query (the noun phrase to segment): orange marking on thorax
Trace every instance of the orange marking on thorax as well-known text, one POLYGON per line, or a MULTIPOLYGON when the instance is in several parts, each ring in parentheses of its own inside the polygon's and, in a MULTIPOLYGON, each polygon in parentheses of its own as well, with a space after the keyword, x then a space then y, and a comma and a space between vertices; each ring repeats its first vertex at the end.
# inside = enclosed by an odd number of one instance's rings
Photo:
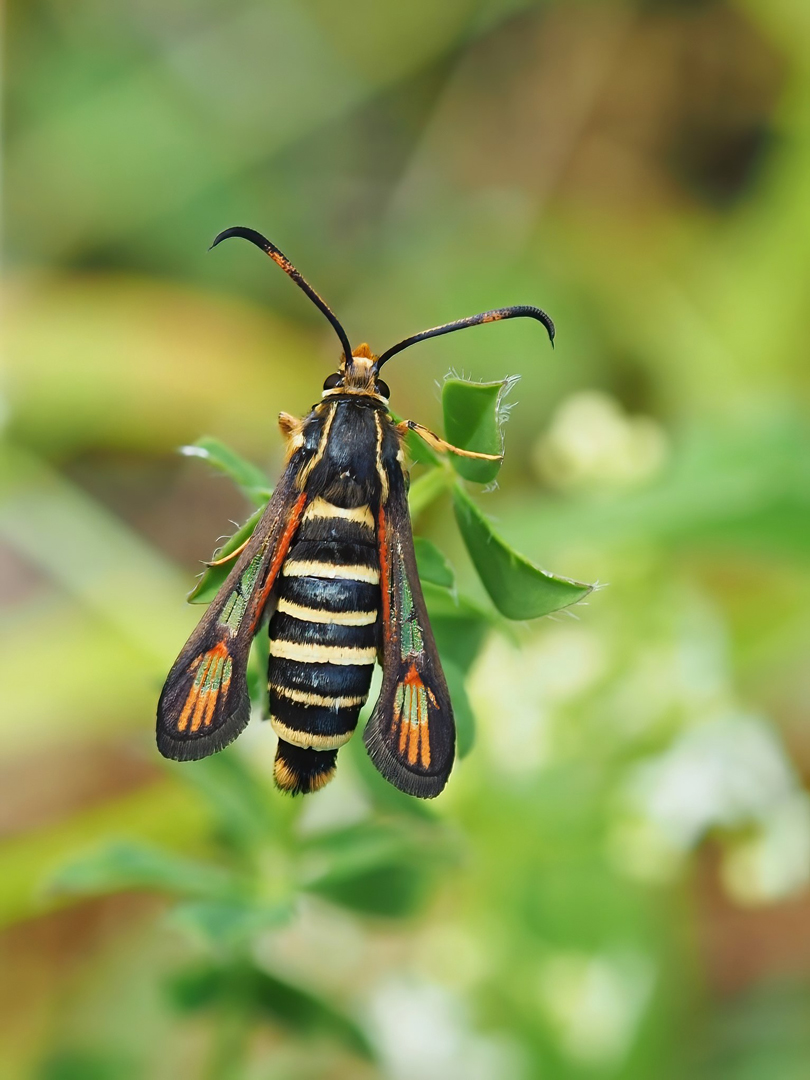
POLYGON ((307 499, 307 495, 304 491, 297 498, 269 569, 262 589, 251 629, 255 630, 274 583, 282 566, 293 537, 299 525, 307 499))

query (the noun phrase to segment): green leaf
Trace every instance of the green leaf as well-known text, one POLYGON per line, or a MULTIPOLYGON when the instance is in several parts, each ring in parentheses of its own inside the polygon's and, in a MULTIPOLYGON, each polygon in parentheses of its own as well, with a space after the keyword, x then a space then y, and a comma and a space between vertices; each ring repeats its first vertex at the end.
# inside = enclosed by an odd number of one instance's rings
POLYGON ((447 589, 426 581, 423 585, 423 592, 436 642, 443 662, 448 661, 454 663, 464 672, 468 671, 479 651, 494 619, 494 613, 485 610, 464 597, 459 596, 447 589))
MULTIPOLYGON (((207 567, 201 576, 194 588, 187 596, 187 602, 193 604, 206 604, 212 601, 235 564, 235 560, 230 560, 222 565, 207 567)), ((212 561, 223 557, 238 549, 253 533, 264 511, 266 504, 265 502, 222 546, 215 551, 212 561)))
POLYGON ((224 1004, 234 1005, 258 1018, 268 1018, 282 1023, 285 1027, 306 1035, 327 1035, 337 1039, 353 1051, 367 1058, 373 1058, 373 1052, 364 1032, 353 1019, 316 994, 265 971, 248 962, 226 965, 206 964, 187 969, 170 981, 169 989, 174 1005, 179 1009, 190 1013, 224 1004))
MULTIPOLYGON (((244 524, 221 546, 213 553, 212 562, 220 559, 235 551, 250 538, 272 494, 272 488, 267 477, 259 468, 242 458, 237 453, 215 438, 206 436, 193 444, 182 447, 181 451, 184 455, 202 458, 236 482, 243 492, 258 508, 244 524)), ((230 560, 222 565, 207 567, 186 599, 190 603, 196 604, 211 603, 233 567, 235 560, 230 560)))
POLYGON ((413 913, 423 905, 429 893, 434 874, 416 856, 411 858, 383 863, 358 873, 313 883, 308 889, 336 904, 364 914, 395 918, 402 918, 413 913))
POLYGON ((414 826, 401 827, 366 823, 323 834, 309 842, 302 854, 302 887, 354 911, 391 917, 402 917, 417 908, 427 895, 433 870, 441 861, 437 845, 427 830, 414 831, 414 826))
POLYGON ((142 1074, 136 1062, 125 1052, 105 1050, 91 1050, 68 1048, 50 1052, 34 1073, 36 1080, 134 1080, 142 1074))
POLYGON ((459 619, 469 619, 485 623, 492 622, 496 617, 492 611, 485 608, 467 597, 428 580, 423 582, 423 592, 428 608, 432 624, 434 617, 443 617, 459 619))
MULTIPOLYGON (((504 418, 501 401, 515 380, 507 379, 490 383, 473 383, 449 377, 443 384, 442 395, 445 433, 448 441, 461 449, 488 454, 503 455, 502 423, 504 418)), ((484 484, 494 481, 501 466, 501 461, 478 461, 451 454, 450 459, 454 469, 466 479, 484 484)))
POLYGON ((429 582, 452 590, 455 585, 455 575, 451 566, 442 552, 430 541, 422 537, 414 537, 414 545, 419 575, 422 582, 429 582))
POLYGON ((454 474, 449 468, 442 467, 430 469, 411 483, 408 495, 409 511, 412 522, 434 501, 448 489, 455 480, 454 474))
POLYGON ((289 921, 293 913, 292 903, 278 902, 272 903, 229 901, 210 899, 189 900, 177 905, 168 917, 173 925, 204 939, 214 945, 236 945, 269 928, 277 927, 289 921))
POLYGON ((264 849, 270 837, 277 839, 284 835, 285 821, 290 812, 288 803, 279 800, 269 784, 238 754, 227 751, 176 768, 184 780, 198 789, 204 797, 206 805, 216 821, 217 833, 233 851, 246 854, 252 859, 255 851, 264 849))
POLYGON ((455 662, 443 658, 442 663, 450 694, 456 726, 458 757, 463 758, 471 750, 475 739, 475 724, 473 711, 466 691, 464 671, 455 662))
POLYGON ((492 622, 492 615, 466 599, 435 583, 427 581, 422 585, 432 627, 441 658, 456 721, 458 754, 461 758, 468 753, 474 742, 474 717, 466 691, 465 677, 481 649, 492 622))
POLYGON ((247 672, 248 687, 250 700, 254 705, 259 707, 260 715, 265 716, 269 715, 268 702, 269 636, 267 632, 259 632, 253 639, 250 650, 247 672))
POLYGON ((368 822, 324 832, 302 843, 300 870, 300 879, 303 886, 307 888, 348 879, 382 865, 387 865, 415 851, 416 842, 411 833, 393 823, 380 824, 368 822))
POLYGON ((514 551, 494 532, 490 522, 458 484, 453 491, 455 515, 467 549, 480 578, 497 609, 507 618, 514 620, 533 619, 550 613, 580 601, 592 591, 592 586, 545 572, 514 551))
POLYGON ((181 453, 187 456, 202 458, 219 471, 230 477, 242 490, 246 496, 258 506, 264 506, 272 492, 272 486, 263 471, 243 458, 216 438, 204 436, 192 444, 181 447, 181 453))
POLYGON ((269 1015, 281 1021, 287 1026, 306 1034, 325 1034, 337 1039, 350 1049, 366 1058, 372 1059, 374 1055, 366 1035, 355 1021, 344 1012, 313 992, 255 967, 244 979, 244 989, 260 1013, 269 1015))
POLYGON ((100 895, 130 890, 155 890, 185 895, 213 897, 230 897, 238 894, 241 887, 240 879, 224 868, 187 858, 165 850, 132 843, 111 844, 74 861, 59 869, 48 883, 49 890, 62 894, 83 895, 100 895))
MULTIPOLYGON (((340 755, 349 757, 364 790, 364 794, 371 802, 376 813, 395 819, 417 820, 421 823, 434 821, 435 811, 431 808, 429 800, 416 799, 391 785, 380 773, 371 761, 361 737, 352 738, 340 755)), ((363 727, 372 710, 372 705, 367 704, 361 713, 359 726, 363 727)), ((372 685, 371 701, 376 701, 376 694, 372 685)))

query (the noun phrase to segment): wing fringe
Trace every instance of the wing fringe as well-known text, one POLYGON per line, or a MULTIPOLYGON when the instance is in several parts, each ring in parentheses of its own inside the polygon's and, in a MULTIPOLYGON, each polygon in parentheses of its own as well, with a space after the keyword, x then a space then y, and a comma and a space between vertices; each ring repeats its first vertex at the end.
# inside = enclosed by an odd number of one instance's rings
POLYGON ((382 732, 383 717, 375 709, 364 730, 363 739, 370 758, 383 777, 400 790, 411 796, 428 799, 438 796, 445 787, 449 774, 429 775, 413 771, 403 766, 391 751, 388 739, 382 732))

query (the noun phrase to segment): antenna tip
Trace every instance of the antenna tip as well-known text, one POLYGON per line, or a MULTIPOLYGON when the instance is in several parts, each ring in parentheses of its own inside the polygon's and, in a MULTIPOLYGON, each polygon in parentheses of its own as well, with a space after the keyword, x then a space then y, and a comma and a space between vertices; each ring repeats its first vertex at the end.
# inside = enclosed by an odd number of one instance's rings
POLYGON ((211 251, 230 235, 231 235, 230 230, 225 231, 221 232, 217 235, 209 246, 207 250, 211 251))
POLYGON ((236 226, 224 230, 217 235, 214 239, 208 250, 210 250, 215 247, 224 240, 233 237, 237 237, 246 239, 269 254, 270 250, 275 250, 273 245, 261 234, 252 228, 241 226, 236 226))

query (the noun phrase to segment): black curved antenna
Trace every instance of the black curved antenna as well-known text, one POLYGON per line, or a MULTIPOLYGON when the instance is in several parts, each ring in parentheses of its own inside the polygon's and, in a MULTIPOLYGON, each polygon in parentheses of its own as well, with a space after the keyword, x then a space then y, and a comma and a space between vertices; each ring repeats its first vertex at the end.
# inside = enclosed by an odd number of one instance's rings
POLYGON ((546 329, 553 348, 555 333, 555 327, 550 317, 538 307, 526 305, 519 305, 511 307, 493 310, 426 330, 407 338, 388 349, 379 358, 374 367, 375 373, 393 356, 414 344, 430 338, 439 336, 476 325, 520 317, 531 317, 542 323, 546 329))
POLYGON ((334 314, 328 306, 281 251, 259 232, 247 227, 232 227, 219 233, 209 248, 211 250, 224 240, 233 237, 240 237, 249 241, 262 250, 299 286, 326 317, 336 332, 345 356, 346 364, 351 362, 352 352, 348 337, 334 314))

